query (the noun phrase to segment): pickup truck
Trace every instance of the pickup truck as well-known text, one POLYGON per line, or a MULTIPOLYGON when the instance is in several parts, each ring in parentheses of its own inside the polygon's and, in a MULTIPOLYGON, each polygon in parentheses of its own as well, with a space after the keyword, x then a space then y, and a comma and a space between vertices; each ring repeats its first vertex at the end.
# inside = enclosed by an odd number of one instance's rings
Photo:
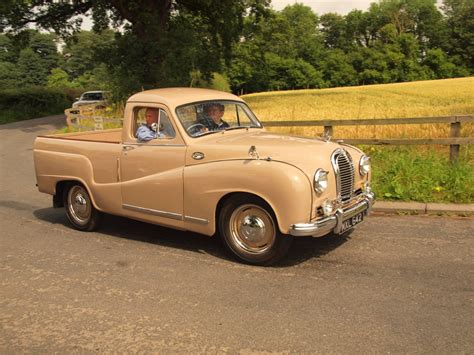
POLYGON ((268 133, 242 99, 232 94, 206 89, 182 88, 146 90, 128 98, 124 113, 123 128, 98 131, 38 136, 34 144, 34 158, 37 183, 40 192, 52 195, 53 207, 64 207, 71 225, 82 231, 91 231, 98 228, 102 213, 113 214, 177 229, 197 232, 209 236, 220 235, 228 249, 243 262, 258 265, 268 265, 276 262, 286 254, 294 237, 349 234, 358 223, 362 222, 373 204, 374 196, 370 186, 371 167, 369 158, 357 148, 325 139, 311 139, 268 133))

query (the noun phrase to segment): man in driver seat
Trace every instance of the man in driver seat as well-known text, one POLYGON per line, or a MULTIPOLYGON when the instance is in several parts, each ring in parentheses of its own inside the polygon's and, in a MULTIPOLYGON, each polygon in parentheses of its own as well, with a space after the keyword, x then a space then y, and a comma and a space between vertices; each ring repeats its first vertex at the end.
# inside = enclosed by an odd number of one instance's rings
POLYGON ((222 130, 230 127, 230 125, 222 119, 224 112, 224 105, 215 102, 213 103, 209 103, 204 105, 204 115, 198 122, 206 127, 209 131, 222 130))

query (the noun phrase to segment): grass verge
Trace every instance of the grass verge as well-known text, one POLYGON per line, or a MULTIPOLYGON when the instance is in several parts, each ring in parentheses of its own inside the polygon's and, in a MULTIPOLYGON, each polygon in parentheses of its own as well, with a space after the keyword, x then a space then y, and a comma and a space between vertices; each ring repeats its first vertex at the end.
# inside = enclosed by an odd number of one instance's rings
POLYGON ((373 169, 372 184, 378 199, 385 200, 449 203, 474 203, 474 147, 462 147, 459 162, 451 164, 449 160, 449 148, 425 147, 421 148, 407 147, 380 147, 366 146, 361 148, 371 156, 373 169))

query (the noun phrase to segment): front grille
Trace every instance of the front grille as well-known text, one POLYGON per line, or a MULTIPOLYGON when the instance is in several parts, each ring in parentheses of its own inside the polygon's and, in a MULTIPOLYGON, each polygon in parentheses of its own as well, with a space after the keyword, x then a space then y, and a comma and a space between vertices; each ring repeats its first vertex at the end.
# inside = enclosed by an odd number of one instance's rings
POLYGON ((333 156, 333 163, 336 177, 337 189, 342 201, 346 201, 350 199, 352 195, 354 183, 354 168, 352 162, 350 158, 345 151, 341 150, 337 150, 333 156))

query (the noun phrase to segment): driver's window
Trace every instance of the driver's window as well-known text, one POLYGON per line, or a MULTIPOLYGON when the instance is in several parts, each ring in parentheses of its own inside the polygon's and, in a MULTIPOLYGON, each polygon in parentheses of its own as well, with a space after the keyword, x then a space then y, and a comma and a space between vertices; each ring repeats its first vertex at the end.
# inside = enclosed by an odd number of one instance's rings
POLYGON ((134 116, 134 126, 133 124, 134 136, 138 142, 146 142, 155 139, 173 139, 176 135, 175 131, 167 114, 163 109, 148 107, 140 107, 135 109, 134 116))

